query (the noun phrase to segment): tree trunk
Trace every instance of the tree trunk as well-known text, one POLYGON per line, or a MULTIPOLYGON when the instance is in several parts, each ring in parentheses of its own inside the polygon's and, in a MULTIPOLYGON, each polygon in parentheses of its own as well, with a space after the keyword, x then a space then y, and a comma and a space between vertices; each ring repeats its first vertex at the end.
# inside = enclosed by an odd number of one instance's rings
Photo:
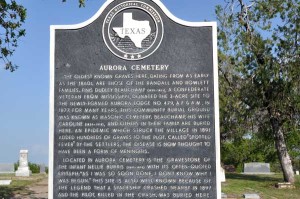
POLYGON ((276 148, 279 159, 283 173, 285 182, 287 182, 294 183, 295 181, 293 168, 290 156, 289 155, 286 145, 286 144, 283 132, 280 124, 278 119, 276 118, 272 118, 271 121, 272 128, 273 130, 276 148))

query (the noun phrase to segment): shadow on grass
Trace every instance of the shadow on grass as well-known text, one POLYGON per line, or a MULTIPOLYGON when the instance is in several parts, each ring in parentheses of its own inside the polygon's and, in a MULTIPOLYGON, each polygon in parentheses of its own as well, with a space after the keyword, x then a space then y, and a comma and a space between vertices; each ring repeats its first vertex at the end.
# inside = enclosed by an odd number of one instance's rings
MULTIPOLYGON (((1 186, 0 191, 0 198, 3 199, 21 199, 23 198, 22 195, 25 196, 30 196, 33 192, 26 189, 26 187, 24 186, 11 187, 7 186, 1 186), (21 195, 21 197, 15 197, 16 194, 21 195)), ((39 199, 37 198, 31 198, 34 199, 39 199)))
POLYGON ((15 192, 18 192, 24 190, 24 187, 15 187, 1 186, 0 191, 0 197, 1 199, 4 198, 6 199, 11 198, 13 197, 15 192))
POLYGON ((228 173, 227 175, 226 173, 226 178, 231 179, 244 180, 260 182, 270 181, 271 182, 277 183, 282 181, 283 183, 283 178, 281 178, 277 176, 267 175, 269 176, 263 175, 248 175, 232 173, 228 173))

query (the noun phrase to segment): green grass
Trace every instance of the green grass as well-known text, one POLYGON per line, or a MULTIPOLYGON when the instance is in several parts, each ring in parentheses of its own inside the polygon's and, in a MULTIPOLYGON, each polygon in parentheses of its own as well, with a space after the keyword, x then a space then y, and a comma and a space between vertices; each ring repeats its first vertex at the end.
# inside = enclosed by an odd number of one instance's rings
POLYGON ((268 175, 251 175, 235 174, 231 173, 226 175, 226 182, 222 184, 222 192, 230 196, 233 196, 237 198, 242 198, 243 194, 248 193, 254 193, 259 194, 262 199, 300 199, 300 177, 296 175, 296 184, 295 182, 296 189, 279 189, 275 188, 275 184, 279 182, 283 182, 282 174, 268 175))
POLYGON ((11 185, 7 186, 0 186, 0 197, 1 199, 3 198, 8 199, 6 198, 11 198, 16 194, 24 195, 28 195, 32 194, 30 192, 26 187, 38 182, 45 178, 45 175, 37 174, 33 174, 32 176, 28 177, 16 177, 12 174, 6 174, 4 175, 0 175, 0 180, 12 180, 12 181, 11 185))

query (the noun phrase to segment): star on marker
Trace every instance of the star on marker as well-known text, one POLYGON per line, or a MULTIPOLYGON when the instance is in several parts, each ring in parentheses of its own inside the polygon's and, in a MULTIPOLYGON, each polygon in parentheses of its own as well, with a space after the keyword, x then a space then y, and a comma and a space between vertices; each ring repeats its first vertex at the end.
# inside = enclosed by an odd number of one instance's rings
POLYGON ((126 54, 125 53, 124 58, 128 58, 128 55, 126 54))
POLYGON ((141 55, 139 53, 138 58, 141 58, 141 55))
POLYGON ((134 59, 135 58, 133 54, 131 57, 131 59, 134 59))

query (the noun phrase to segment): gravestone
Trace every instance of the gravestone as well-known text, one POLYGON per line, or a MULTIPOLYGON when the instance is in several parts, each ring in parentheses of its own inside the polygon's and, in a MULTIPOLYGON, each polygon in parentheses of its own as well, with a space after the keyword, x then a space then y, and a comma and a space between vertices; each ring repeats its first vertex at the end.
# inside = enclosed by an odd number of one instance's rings
POLYGON ((222 198, 227 199, 227 195, 225 193, 221 193, 221 198, 224 199, 222 198))
POLYGON ((1 163, 0 166, 0 174, 13 174, 15 172, 14 165, 15 164, 11 164, 1 163))
POLYGON ((295 189, 296 188, 294 184, 287 182, 283 182, 285 183, 276 183, 275 187, 279 189, 295 189))
POLYGON ((260 196, 257 194, 244 194, 244 198, 249 199, 260 199, 260 196))
POLYGON ((132 199, 143 198, 200 198, 221 199, 219 140, 218 97, 218 83, 216 23, 212 22, 191 23, 180 20, 172 15, 159 0, 108 0, 95 16, 86 22, 77 25, 59 26, 51 26, 51 97, 50 134, 49 199, 66 198, 128 198, 132 199))
POLYGON ((40 173, 46 173, 46 168, 44 164, 40 164, 39 166, 40 170, 40 173))
POLYGON ((17 170, 15 175, 21 177, 27 177, 31 175, 32 173, 30 169, 29 170, 28 161, 28 150, 20 150, 19 165, 18 170, 17 170))
POLYGON ((7 186, 11 184, 12 180, 0 180, 0 186, 7 186))
POLYGON ((220 168, 221 170, 220 174, 221 172, 220 177, 221 175, 220 179, 221 177, 221 182, 226 182, 225 169, 224 171, 223 167, 220 168))
POLYGON ((270 172, 270 164, 268 163, 264 163, 254 162, 252 163, 245 163, 244 166, 244 174, 275 174, 270 172))
POLYGON ((296 171, 295 174, 298 175, 299 175, 299 171, 296 171))

